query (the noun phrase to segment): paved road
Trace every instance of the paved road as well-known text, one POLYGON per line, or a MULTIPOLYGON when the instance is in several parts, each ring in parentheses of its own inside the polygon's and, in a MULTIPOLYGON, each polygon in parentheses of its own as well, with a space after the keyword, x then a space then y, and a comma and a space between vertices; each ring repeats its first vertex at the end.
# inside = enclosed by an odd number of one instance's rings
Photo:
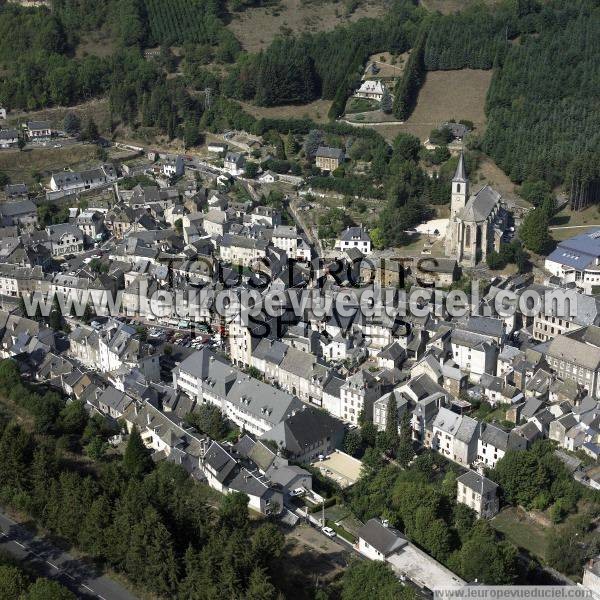
POLYGON ((74 558, 51 544, 47 539, 36 536, 23 526, 16 523, 5 514, 0 512, 0 549, 8 552, 20 561, 26 562, 41 576, 52 578, 66 587, 78 597, 87 600, 97 599, 104 600, 137 600, 134 596, 114 580, 100 574, 95 566, 74 558))

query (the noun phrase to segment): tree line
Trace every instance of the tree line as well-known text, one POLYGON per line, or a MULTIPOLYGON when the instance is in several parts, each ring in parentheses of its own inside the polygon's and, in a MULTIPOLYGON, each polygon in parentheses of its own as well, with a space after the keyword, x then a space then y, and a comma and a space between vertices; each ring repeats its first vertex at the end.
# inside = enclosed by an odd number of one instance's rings
POLYGON ((321 97, 335 101, 329 116, 335 117, 342 113, 347 98, 359 82, 362 70, 369 55, 381 51, 403 52, 410 46, 419 17, 412 4, 403 0, 397 0, 393 5, 386 19, 362 19, 357 22, 326 32, 276 38, 266 50, 254 55, 242 55, 222 84, 224 93, 230 97, 246 100, 252 100, 261 105, 270 106, 281 104, 306 103, 321 97))
POLYGON ((401 120, 407 120, 415 107, 420 89, 423 84, 426 73, 425 62, 425 48, 428 36, 428 32, 427 25, 424 25, 419 33, 417 40, 411 52, 405 68, 394 89, 393 114, 401 120))
POLYGON ((456 502, 456 474, 445 460, 433 451, 427 451, 415 458, 405 471, 383 461, 379 449, 369 449, 363 458, 364 473, 348 494, 348 500, 354 513, 363 521, 373 517, 383 516, 399 529, 412 541, 466 580, 498 585, 511 584, 517 582, 517 550, 513 545, 501 539, 486 521, 477 521, 475 513, 467 506, 456 502))
MULTIPOLYGON (((3 415, 0 421, 0 500, 5 505, 29 514, 48 531, 66 540, 99 561, 126 575, 133 583, 161 597, 207 600, 241 597, 257 600, 275 600, 278 592, 271 580, 273 561, 282 553, 283 537, 275 524, 250 522, 247 506, 248 497, 237 493, 224 497, 216 510, 207 504, 206 487, 196 484, 182 467, 165 461, 155 466, 137 430, 132 431, 123 456, 95 458, 94 462, 72 461, 64 445, 65 418, 63 401, 61 412, 39 423, 36 415, 36 434, 3 415)), ((4 399, 19 396, 11 392, 19 378, 18 369, 12 360, 0 362, 0 394, 4 399)), ((93 427, 84 410, 77 422, 78 437, 93 427)), ((32 396, 28 402, 20 404, 30 411, 29 401, 44 404, 50 399, 32 396)), ((106 431, 100 439, 105 444, 106 431)))

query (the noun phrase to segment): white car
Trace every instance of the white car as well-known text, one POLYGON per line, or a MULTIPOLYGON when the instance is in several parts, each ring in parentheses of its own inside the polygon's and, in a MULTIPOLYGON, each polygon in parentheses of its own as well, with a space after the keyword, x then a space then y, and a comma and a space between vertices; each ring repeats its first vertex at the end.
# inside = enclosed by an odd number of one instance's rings
POLYGON ((292 490, 289 494, 291 497, 295 497, 303 495, 305 492, 304 488, 300 487, 292 490))
POLYGON ((327 537, 332 538, 336 536, 336 535, 335 531, 332 528, 325 526, 321 528, 321 530, 327 537))

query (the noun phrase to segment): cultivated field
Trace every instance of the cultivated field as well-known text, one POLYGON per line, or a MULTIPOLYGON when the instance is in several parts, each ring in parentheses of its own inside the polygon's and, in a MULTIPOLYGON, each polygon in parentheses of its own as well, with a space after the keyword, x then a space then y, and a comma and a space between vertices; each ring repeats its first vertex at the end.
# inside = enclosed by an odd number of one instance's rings
POLYGON ((99 163, 96 157, 97 145, 78 144, 61 148, 44 148, 28 150, 21 152, 17 150, 6 150, 0 151, 0 171, 9 176, 12 182, 17 183, 22 182, 33 185, 36 181, 35 173, 39 173, 42 177, 42 181, 46 183, 48 178, 52 172, 62 171, 66 168, 78 169, 90 167, 99 163))
POLYGON ((339 25, 365 17, 381 17, 385 12, 383 0, 364 0, 356 11, 348 17, 343 2, 307 0, 282 0, 275 6, 248 9, 240 13, 233 13, 231 22, 228 26, 240 41, 244 49, 251 52, 257 52, 269 45, 275 36, 281 33, 295 33, 325 31, 330 30, 339 25))
POLYGON ((453 118, 457 120, 464 119, 473 121, 477 130, 481 130, 485 124, 485 115, 484 110, 486 95, 492 76, 492 71, 464 69, 456 71, 436 71, 427 73, 427 77, 425 83, 420 91, 416 108, 408 120, 401 125, 378 126, 377 130, 388 139, 392 139, 400 132, 406 132, 414 134, 423 141, 427 139, 431 130, 443 122, 453 118))
POLYGON ((282 119, 293 118, 298 119, 307 117, 316 122, 328 122, 327 115, 332 102, 328 100, 317 100, 311 103, 300 105, 292 105, 269 107, 260 107, 249 103, 239 102, 247 112, 258 118, 284 118, 282 119))

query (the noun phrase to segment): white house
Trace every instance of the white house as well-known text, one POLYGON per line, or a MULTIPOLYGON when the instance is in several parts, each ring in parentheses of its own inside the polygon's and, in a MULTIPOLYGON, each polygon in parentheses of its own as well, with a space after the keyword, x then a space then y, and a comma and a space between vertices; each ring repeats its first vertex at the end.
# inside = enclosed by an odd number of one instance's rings
POLYGON ((408 544, 407 540, 400 531, 390 527, 387 522, 372 518, 358 531, 358 550, 362 555, 371 560, 385 561, 387 557, 397 552, 408 544))
POLYGON ((468 471, 457 478, 457 502, 464 504, 474 510, 477 514, 479 518, 492 518, 499 512, 498 485, 489 479, 472 471, 468 471))
POLYGON ((468 466, 476 459, 480 426, 479 422, 467 416, 457 414, 446 408, 441 407, 433 422, 432 428, 433 432, 431 443, 431 447, 450 459, 464 466, 468 466))
POLYGON ((359 89, 354 93, 355 97, 372 99, 380 102, 383 96, 385 90, 387 89, 384 83, 378 80, 364 80, 359 89))
POLYGON ((225 415, 239 427, 254 435, 259 436, 270 430, 290 415, 302 408, 303 404, 298 398, 251 377, 245 374, 224 359, 204 349, 189 356, 173 372, 173 386, 200 402, 209 402, 219 407, 225 415))
POLYGON ((184 160, 181 155, 168 155, 163 158, 162 163, 162 173, 167 177, 179 177, 183 175, 185 170, 184 160))
POLYGON ((37 140, 46 139, 50 138, 52 134, 52 130, 51 126, 48 122, 42 121, 29 121, 26 127, 28 136, 30 140, 37 140))
POLYGON ((477 459, 480 464, 490 468, 494 468, 499 460, 502 459, 508 450, 526 450, 526 440, 513 432, 507 432, 491 424, 484 424, 478 441, 477 450, 477 459))
POLYGON ((453 359, 462 371, 468 373, 471 380, 477 382, 483 373, 487 373, 494 374, 496 367, 498 348, 494 342, 487 336, 463 329, 455 329, 451 335, 451 344, 453 359))
POLYGON ((335 248, 339 250, 346 250, 350 248, 356 248, 364 254, 370 253, 372 248, 372 242, 366 230, 361 226, 356 227, 347 227, 346 230, 342 231, 339 238, 335 243, 335 248))
POLYGON ((53 256, 60 256, 68 254, 78 253, 84 251, 84 234, 78 227, 68 223, 47 226, 46 230, 51 244, 51 251, 53 256))
POLYGON ((278 175, 272 171, 271 170, 267 170, 258 177, 258 180, 262 183, 273 183, 278 180, 278 175))
POLYGON ((285 251, 290 258, 296 258, 299 240, 299 236, 295 226, 280 225, 273 228, 272 241, 274 246, 285 251))
POLYGON ((245 157, 240 153, 232 152, 228 152, 225 157, 224 162, 224 169, 232 175, 237 176, 243 174, 245 166, 245 157))

